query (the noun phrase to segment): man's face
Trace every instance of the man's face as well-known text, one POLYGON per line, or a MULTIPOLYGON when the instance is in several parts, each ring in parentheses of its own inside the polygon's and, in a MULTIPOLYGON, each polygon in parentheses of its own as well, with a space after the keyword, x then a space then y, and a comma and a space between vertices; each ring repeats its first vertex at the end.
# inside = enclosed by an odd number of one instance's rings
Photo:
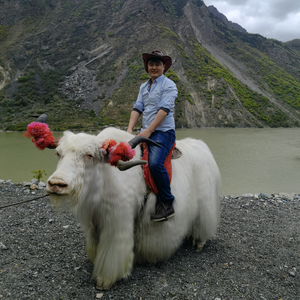
POLYGON ((165 65, 162 61, 150 61, 152 60, 148 61, 148 72, 151 77, 152 80, 154 80, 161 76, 164 73, 165 65))

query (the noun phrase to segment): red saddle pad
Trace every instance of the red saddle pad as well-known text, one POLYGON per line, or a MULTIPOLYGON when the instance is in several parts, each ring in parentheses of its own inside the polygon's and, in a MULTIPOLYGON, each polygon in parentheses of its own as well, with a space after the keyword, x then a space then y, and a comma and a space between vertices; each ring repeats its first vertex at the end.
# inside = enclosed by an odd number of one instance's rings
MULTIPOLYGON (((158 194, 158 192, 152 176, 149 168, 149 164, 148 163, 144 165, 143 166, 143 173, 145 181, 148 187, 156 194, 158 194)), ((165 167, 168 173, 170 181, 171 183, 172 175, 172 165, 171 160, 173 151, 176 145, 176 142, 175 142, 166 159, 164 163, 164 167, 165 167)), ((141 159, 148 161, 148 146, 146 143, 142 143, 143 151, 143 158, 141 159)))

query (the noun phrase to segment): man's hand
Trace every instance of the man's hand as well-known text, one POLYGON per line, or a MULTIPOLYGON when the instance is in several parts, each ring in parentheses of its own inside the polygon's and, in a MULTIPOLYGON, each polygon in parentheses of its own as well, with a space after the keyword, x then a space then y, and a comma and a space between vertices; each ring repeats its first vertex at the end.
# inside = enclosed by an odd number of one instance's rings
POLYGON ((139 134, 136 135, 141 136, 142 136, 146 138, 149 138, 152 133, 148 128, 144 130, 139 134))

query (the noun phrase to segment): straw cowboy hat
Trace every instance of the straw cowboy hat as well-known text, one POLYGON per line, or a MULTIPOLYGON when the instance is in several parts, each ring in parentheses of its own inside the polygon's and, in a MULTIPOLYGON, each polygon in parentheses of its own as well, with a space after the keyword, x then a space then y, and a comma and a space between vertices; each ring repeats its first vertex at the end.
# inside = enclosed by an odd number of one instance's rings
POLYGON ((148 61, 152 58, 156 59, 158 58, 164 62, 165 66, 164 73, 169 69, 172 63, 172 60, 170 56, 163 55, 163 53, 157 50, 153 50, 151 54, 147 53, 143 53, 142 57, 143 59, 146 72, 148 73, 148 61))

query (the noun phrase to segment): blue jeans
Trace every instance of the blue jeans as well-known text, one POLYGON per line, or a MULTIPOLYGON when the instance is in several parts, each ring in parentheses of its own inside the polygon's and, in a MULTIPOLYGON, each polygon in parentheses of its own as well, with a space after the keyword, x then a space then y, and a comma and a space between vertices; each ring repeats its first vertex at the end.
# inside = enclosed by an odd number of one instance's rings
POLYGON ((165 203, 173 203, 174 197, 171 193, 170 182, 168 174, 166 168, 164 167, 164 163, 166 158, 173 146, 175 141, 175 130, 170 130, 166 132, 159 131, 155 131, 151 134, 149 138, 157 143, 162 146, 161 148, 153 145, 148 144, 149 162, 149 168, 158 191, 159 200, 165 203))

